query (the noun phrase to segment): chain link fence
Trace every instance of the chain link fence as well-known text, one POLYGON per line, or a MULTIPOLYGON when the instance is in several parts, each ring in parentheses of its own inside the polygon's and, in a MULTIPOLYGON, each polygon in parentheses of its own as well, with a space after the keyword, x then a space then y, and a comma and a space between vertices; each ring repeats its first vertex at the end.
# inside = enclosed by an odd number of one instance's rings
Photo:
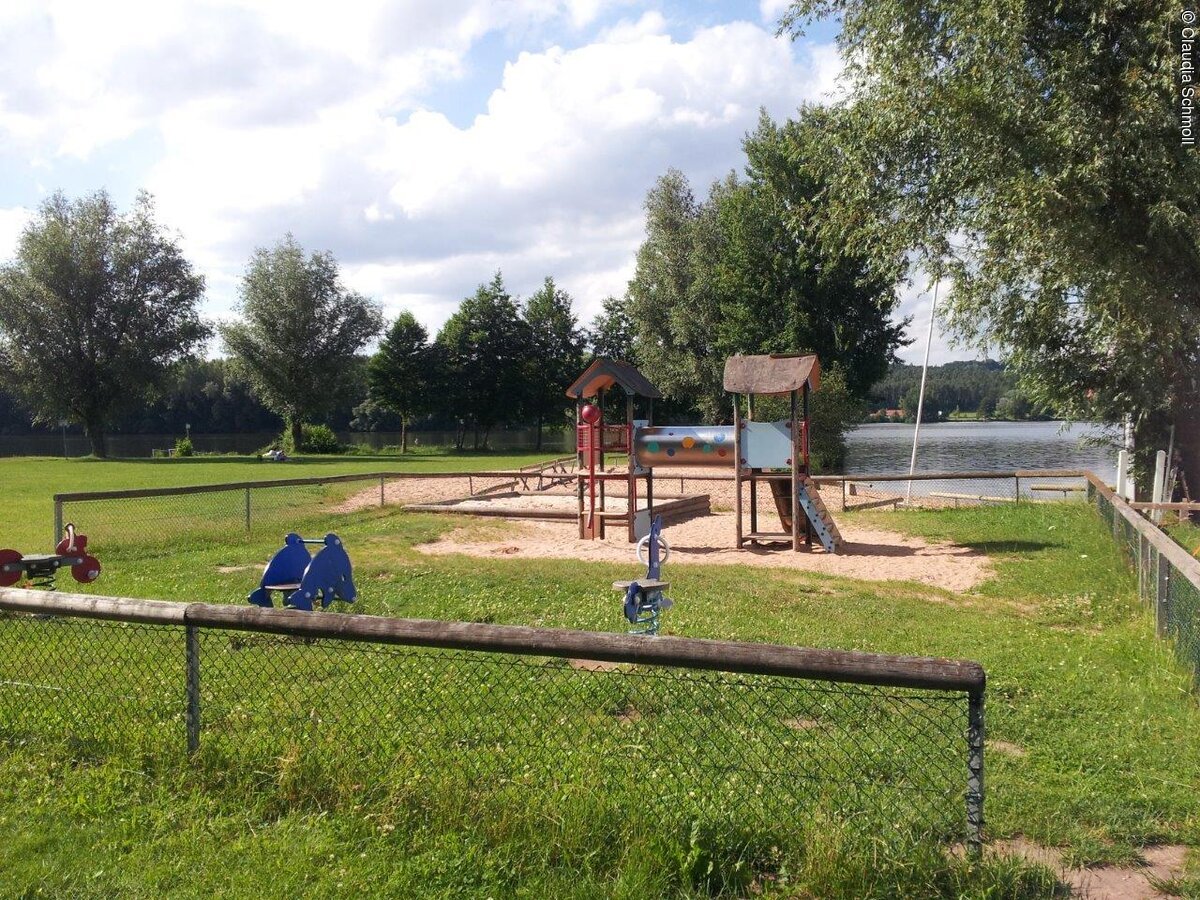
MULTIPOLYGON (((65 522, 75 522, 96 544, 142 544, 243 533, 272 535, 306 526, 319 527, 328 516, 376 506, 405 505, 435 507, 456 500, 508 493, 573 494, 576 478, 573 459, 566 458, 513 471, 446 473, 379 473, 182 487, 57 494, 54 499, 54 535, 57 542, 65 522)), ((909 477, 898 475, 819 476, 815 478, 826 506, 834 511, 897 507, 952 508, 991 504, 1083 500, 1087 489, 1086 473, 1070 470, 980 473, 928 473, 909 477)), ((709 494, 713 510, 733 509, 733 475, 698 473, 694 470, 655 472, 655 490, 661 499, 678 484, 680 497, 709 494)), ((770 515, 774 507, 768 490, 759 497, 760 509, 770 515)), ((573 516, 574 506, 567 502, 561 509, 573 516)), ((454 509, 469 515, 471 508, 454 509)), ((620 494, 620 484, 611 489, 620 494)))
POLYGON ((67 493, 54 495, 54 542, 58 541, 66 522, 74 522, 95 544, 136 544, 142 546, 188 538, 202 539, 240 533, 274 535, 306 525, 318 525, 331 515, 386 505, 404 505, 440 499, 479 496, 503 490, 545 490, 573 480, 562 460, 511 471, 447 473, 375 473, 178 487, 67 493))
POLYGON ((330 802, 379 791, 402 794, 423 815, 503 815, 514 809, 533 815, 615 815, 657 828, 707 826, 769 843, 798 840, 816 822, 860 835, 978 845, 983 825, 983 673, 978 664, 761 645, 535 629, 117 600, 0 589, 0 741, 23 748, 67 744, 73 756, 182 761, 187 753, 251 789, 286 790, 330 802), (589 651, 606 661, 590 661, 575 654, 589 651))
POLYGON ((1177 655, 1190 669, 1200 685, 1200 563, 1153 523, 1139 514, 1093 475, 1089 480, 1088 497, 1104 521, 1111 527, 1114 538, 1137 573, 1139 595, 1155 614, 1157 636, 1171 641, 1177 655))

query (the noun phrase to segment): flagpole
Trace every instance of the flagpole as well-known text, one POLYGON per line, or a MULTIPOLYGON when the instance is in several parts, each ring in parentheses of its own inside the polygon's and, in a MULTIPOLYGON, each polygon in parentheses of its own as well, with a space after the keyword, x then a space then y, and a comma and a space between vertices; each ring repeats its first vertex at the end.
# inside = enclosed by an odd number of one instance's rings
POLYGON ((911 502, 912 479, 915 472, 919 432, 922 418, 928 366, 933 332, 940 280, 935 275, 933 298, 930 313, 930 319, 919 391, 919 395, 916 422, 914 429, 913 441, 905 500, 906 506, 911 502))

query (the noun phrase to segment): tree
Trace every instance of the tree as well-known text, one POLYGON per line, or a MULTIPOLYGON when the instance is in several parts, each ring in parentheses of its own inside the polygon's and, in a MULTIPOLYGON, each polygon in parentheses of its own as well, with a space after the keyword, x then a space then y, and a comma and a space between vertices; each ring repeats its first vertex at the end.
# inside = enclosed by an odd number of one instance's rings
POLYGON ((634 347, 636 333, 635 324, 630 316, 624 299, 609 295, 602 302, 602 311, 594 317, 586 333, 587 343, 593 356, 625 361, 636 364, 636 355, 634 347))
POLYGON ((432 408, 436 388, 439 382, 435 355, 428 343, 428 333, 409 311, 400 313, 380 344, 379 350, 371 359, 368 370, 369 396, 383 407, 396 413, 400 421, 402 454, 407 452, 407 427, 414 417, 424 414, 432 408))
POLYGON ((535 419, 537 427, 536 450, 542 450, 543 425, 547 421, 562 421, 573 402, 565 395, 566 388, 580 373, 583 367, 584 339, 573 311, 571 297, 556 286, 551 277, 546 277, 542 287, 527 300, 522 311, 528 330, 529 343, 524 401, 527 413, 535 419))
POLYGON ((116 413, 144 401, 162 384, 172 364, 190 355, 210 334, 196 313, 205 283, 184 257, 177 240, 156 221, 151 196, 140 192, 130 212, 120 214, 104 190, 73 201, 59 191, 43 202, 19 239, 15 261, 0 269, 0 330, 9 382, 43 424, 65 420, 83 425, 95 456, 106 457, 106 431, 116 413))
POLYGON ((1200 425, 1200 388, 1195 377, 1200 359, 1200 154, 1181 144, 1178 116, 1179 13, 1171 4, 1132 4, 1119 0, 1073 3, 876 0, 800 0, 781 24, 796 33, 810 17, 838 17, 848 97, 830 109, 810 112, 823 131, 822 161, 833 174, 823 205, 829 239, 870 247, 886 258, 917 257, 928 271, 949 276, 954 284, 946 306, 949 326, 970 340, 1003 348, 1034 403, 1072 416, 1116 422, 1132 417, 1143 477, 1171 422, 1179 424, 1188 480, 1200 484, 1200 425))
POLYGON ((293 447, 301 446, 301 425, 315 415, 331 410, 342 392, 348 390, 356 374, 355 353, 382 330, 382 314, 376 303, 342 286, 337 263, 330 252, 313 253, 306 258, 304 249, 289 234, 271 249, 256 249, 241 285, 239 311, 245 320, 222 325, 220 332, 226 348, 246 374, 260 400, 286 420, 293 447))
POLYGON ((765 116, 744 142, 748 160, 745 181, 732 174, 713 185, 705 201, 697 202, 683 174, 673 170, 661 178, 646 198, 647 238, 638 252, 636 273, 628 289, 628 311, 636 326, 638 355, 648 375, 669 397, 693 405, 706 420, 727 421, 732 410, 722 384, 725 358, 740 353, 813 352, 826 368, 840 367, 848 391, 855 400, 863 400, 872 384, 888 370, 906 323, 889 321, 897 303, 894 264, 876 265, 869 257, 823 240, 813 212, 824 189, 822 170, 799 163, 820 136, 804 122, 778 127, 765 116))
MULTIPOLYGON (((505 287, 501 273, 497 272, 489 283, 480 285, 473 295, 464 299, 459 308, 442 327, 436 340, 443 353, 446 376, 446 398, 465 424, 469 423, 473 431, 475 449, 487 445, 489 432, 497 423, 514 418, 515 399, 522 396, 530 342, 527 324, 523 321, 516 303, 505 287)), ((464 432, 461 427, 458 445, 462 446, 464 432)))
POLYGON ((658 180, 645 199, 647 237, 638 250, 635 275, 628 288, 627 308, 636 328, 636 353, 648 378, 669 398, 695 409, 709 421, 723 421, 729 417, 728 401, 720 387, 723 363, 717 345, 720 308, 715 279, 715 265, 720 245, 714 203, 698 203, 685 176, 674 168, 658 180))

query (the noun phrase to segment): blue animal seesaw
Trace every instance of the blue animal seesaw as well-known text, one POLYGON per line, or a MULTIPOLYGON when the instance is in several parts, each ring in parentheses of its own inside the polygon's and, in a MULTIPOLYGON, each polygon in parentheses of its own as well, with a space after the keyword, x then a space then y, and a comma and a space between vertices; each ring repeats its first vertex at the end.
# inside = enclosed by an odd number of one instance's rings
POLYGON ((284 596, 283 607, 311 611, 316 597, 320 594, 322 608, 326 608, 335 600, 354 602, 357 593, 352 578, 352 564, 337 534, 329 533, 322 539, 304 539, 294 532, 285 536, 285 546, 275 554, 265 568, 259 587, 248 596, 249 602, 267 608, 273 608, 272 592, 279 592, 284 596), (324 545, 313 558, 309 556, 308 544, 324 545))
POLYGON ((661 579, 661 566, 669 557, 670 547, 661 535, 662 525, 662 516, 656 516, 653 521, 649 533, 639 541, 636 550, 639 560, 647 564, 647 572, 645 578, 635 581, 624 581, 614 582, 613 587, 626 593, 623 610, 626 618, 632 625, 631 634, 656 635, 660 628, 661 612, 673 607, 673 601, 663 595, 670 583, 661 579), (643 547, 646 551, 646 559, 642 557, 643 547))

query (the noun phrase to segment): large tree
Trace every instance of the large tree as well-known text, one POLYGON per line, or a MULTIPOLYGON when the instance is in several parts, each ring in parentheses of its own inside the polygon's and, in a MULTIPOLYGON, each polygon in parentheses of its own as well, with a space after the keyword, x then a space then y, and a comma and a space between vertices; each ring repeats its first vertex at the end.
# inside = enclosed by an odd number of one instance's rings
POLYGON ((83 425, 95 456, 106 456, 106 431, 116 414, 143 401, 162 384, 172 364, 192 353, 210 333, 196 313, 205 283, 184 257, 176 237, 156 222, 151 196, 140 193, 129 213, 120 214, 105 191, 72 201, 59 191, 44 201, 20 237, 15 260, 0 270, 0 338, 3 342, 7 388, 16 390, 41 424, 65 420, 83 425))
POLYGON ((647 237, 637 252, 635 276, 627 288, 628 311, 636 330, 636 353, 646 375, 664 394, 682 406, 691 406, 710 421, 722 421, 732 413, 720 388, 723 363, 719 349, 720 299, 716 291, 716 267, 721 240, 717 227, 716 204, 698 202, 684 174, 674 168, 658 180, 645 199, 647 237))
POLYGON ((528 326, 521 317, 517 304, 504 285, 501 273, 497 272, 489 283, 480 285, 475 293, 462 301, 458 310, 444 324, 436 339, 442 351, 446 375, 445 399, 459 418, 473 429, 475 447, 486 446, 491 428, 503 421, 512 419, 523 391, 530 341, 528 326))
POLYGON ((286 420, 294 448, 302 444, 302 423, 331 409, 353 381, 358 369, 354 355, 383 328, 383 316, 377 304, 342 285, 336 260, 329 252, 307 254, 290 234, 273 247, 256 249, 241 285, 239 311, 244 320, 223 325, 220 332, 227 349, 245 373, 262 402, 286 420))
POLYGON ((1179 424, 1190 484, 1200 484, 1200 398, 1196 376, 1200 355, 1200 155, 1181 143, 1178 75, 1181 6, 1120 0, 1056 3, 1031 0, 803 0, 792 7, 782 26, 795 32, 811 17, 839 17, 847 97, 830 109, 809 112, 821 135, 822 160, 831 174, 822 217, 830 239, 863 246, 885 258, 917 258, 927 269, 953 279, 946 307, 949 325, 964 337, 1005 351, 1033 400, 1076 417, 1118 422, 1130 416, 1137 436, 1139 469, 1146 473, 1152 451, 1165 446, 1169 424, 1179 424))
POLYGON ((524 402, 526 412, 537 424, 536 450, 542 450, 543 425, 548 421, 561 424, 567 411, 572 405, 564 391, 582 370, 584 354, 584 338, 573 310, 571 297, 557 286, 551 277, 546 277, 542 287, 525 301, 522 314, 528 329, 529 342, 524 402))
POLYGON ((438 356, 429 344, 428 333, 409 311, 403 311, 397 317, 380 343, 378 352, 372 357, 368 367, 369 397, 383 407, 396 413, 400 421, 402 453, 406 452, 408 427, 413 418, 431 411, 439 383, 438 356))
POLYGON ((722 386, 723 360, 736 353, 814 352, 826 368, 839 368, 852 399, 863 400, 872 383, 884 375, 902 339, 902 324, 890 321, 896 302, 894 266, 875 267, 867 255, 824 241, 812 213, 824 187, 818 169, 797 170, 791 163, 795 152, 804 153, 811 138, 808 130, 794 123, 779 128, 765 117, 744 144, 749 162, 744 180, 732 174, 712 186, 706 200, 697 201, 684 175, 674 170, 661 178, 646 198, 647 238, 638 252, 636 274, 628 287, 629 311, 636 327, 639 358, 648 376, 671 398, 691 404, 708 420, 727 420, 732 410, 722 386))
POLYGON ((587 342, 593 356, 625 361, 636 364, 635 344, 636 326, 629 314, 626 299, 613 296, 608 296, 602 302, 601 312, 594 317, 586 333, 587 342))

